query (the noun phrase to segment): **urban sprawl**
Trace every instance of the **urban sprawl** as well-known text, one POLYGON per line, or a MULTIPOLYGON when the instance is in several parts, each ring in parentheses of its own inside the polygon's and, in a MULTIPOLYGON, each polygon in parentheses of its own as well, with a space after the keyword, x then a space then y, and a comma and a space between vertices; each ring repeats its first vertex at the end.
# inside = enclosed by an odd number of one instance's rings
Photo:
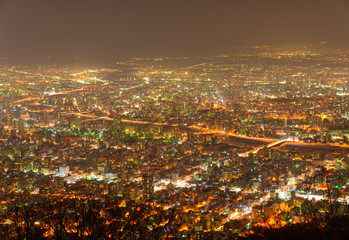
POLYGON ((49 64, 11 65, 2 60, 0 68, 0 229, 6 229, 10 237, 23 236, 28 233, 18 231, 18 226, 27 226, 43 238, 68 239, 73 236, 98 236, 92 234, 105 234, 104 239, 144 239, 148 236, 160 236, 156 239, 175 238, 199 238, 203 235, 221 239, 230 236, 245 236, 253 232, 254 227, 267 227, 280 228, 286 225, 313 221, 326 211, 326 202, 336 201, 338 213, 348 214, 349 187, 349 52, 344 50, 312 50, 301 48, 292 51, 280 48, 255 47, 243 49, 233 54, 203 57, 197 56, 174 58, 135 58, 118 62, 107 67, 88 68, 49 64), (320 206, 316 217, 307 212, 307 206, 320 206), (114 226, 115 232, 108 230, 105 226, 114 226), (89 218, 94 220, 89 223, 82 220, 89 218), (94 229, 103 226, 102 231, 94 229))

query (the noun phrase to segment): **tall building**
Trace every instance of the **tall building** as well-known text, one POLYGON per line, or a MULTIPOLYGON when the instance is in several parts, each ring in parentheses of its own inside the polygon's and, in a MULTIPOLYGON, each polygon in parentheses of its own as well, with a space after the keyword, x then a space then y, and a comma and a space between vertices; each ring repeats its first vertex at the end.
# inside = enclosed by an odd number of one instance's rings
POLYGON ((5 129, 3 125, 0 125, 0 139, 5 139, 6 135, 6 133, 5 129))
POLYGON ((42 113, 42 121, 46 124, 50 123, 49 122, 49 114, 47 110, 44 110, 42 113))
POLYGON ((23 118, 19 118, 18 122, 17 123, 17 129, 20 135, 23 135, 25 132, 25 120, 23 118))
POLYGON ((58 173, 61 177, 65 177, 68 176, 69 172, 69 166, 61 166, 60 168, 59 166, 58 173))
POLYGON ((20 118, 21 114, 21 107, 19 106, 15 106, 13 109, 13 117, 16 118, 20 118))
POLYGON ((151 198, 151 195, 152 197, 154 191, 153 180, 153 176, 148 174, 144 174, 146 175, 143 175, 143 198, 151 198))

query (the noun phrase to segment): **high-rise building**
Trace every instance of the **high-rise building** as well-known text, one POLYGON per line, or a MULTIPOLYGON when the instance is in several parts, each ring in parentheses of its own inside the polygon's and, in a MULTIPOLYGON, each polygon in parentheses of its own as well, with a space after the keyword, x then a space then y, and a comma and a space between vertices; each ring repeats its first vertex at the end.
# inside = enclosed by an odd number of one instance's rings
POLYGON ((146 198, 150 198, 152 195, 154 191, 153 180, 153 176, 148 174, 144 174, 146 175, 143 175, 143 197, 146 198))
POLYGON ((21 114, 21 107, 19 106, 15 106, 13 109, 13 117, 16 118, 20 118, 21 114))
POLYGON ((25 119, 21 118, 20 117, 17 123, 17 129, 20 135, 23 135, 25 132, 25 119))
POLYGON ((69 172, 69 166, 61 166, 60 168, 59 166, 58 173, 61 177, 65 177, 68 176, 69 172))
POLYGON ((177 172, 173 172, 171 176, 171 181, 173 182, 177 182, 179 178, 179 174, 177 172))
POLYGON ((49 114, 47 110, 44 110, 42 113, 42 121, 46 124, 50 123, 49 122, 49 114))

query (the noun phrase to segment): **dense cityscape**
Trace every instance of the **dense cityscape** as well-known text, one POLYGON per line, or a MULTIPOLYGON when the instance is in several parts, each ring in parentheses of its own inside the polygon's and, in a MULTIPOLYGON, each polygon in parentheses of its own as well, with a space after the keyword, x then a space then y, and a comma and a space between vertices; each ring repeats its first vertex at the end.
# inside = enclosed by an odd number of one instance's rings
POLYGON ((304 46, 293 49, 257 46, 241 48, 229 55, 162 58, 131 58, 103 67, 86 68, 56 64, 36 64, 18 65, 1 62, 0 81, 0 239, 228 239, 258 237, 258 229, 280 229, 306 223, 320 229, 339 219, 347 218, 349 213, 349 51, 343 49, 329 50, 317 50, 304 46))

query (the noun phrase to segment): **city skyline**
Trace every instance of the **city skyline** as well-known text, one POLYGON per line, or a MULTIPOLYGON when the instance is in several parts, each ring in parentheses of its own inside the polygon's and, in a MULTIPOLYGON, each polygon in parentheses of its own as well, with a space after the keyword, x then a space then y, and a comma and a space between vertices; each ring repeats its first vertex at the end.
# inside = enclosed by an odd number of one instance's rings
POLYGON ((281 239, 290 228, 296 229, 286 234, 294 239, 304 238, 304 234, 318 238, 335 230, 338 237, 344 239, 348 231, 347 218, 349 210, 349 98, 349 52, 342 49, 314 50, 301 45, 295 51, 288 48, 245 48, 235 54, 166 58, 133 58, 120 61, 108 66, 86 68, 78 65, 31 64, 1 65, 0 73, 0 235, 10 239, 33 236, 37 239, 65 238, 144 239, 170 238, 175 239, 249 239, 250 235, 264 239, 281 239), (267 237, 268 229, 280 237, 267 237), (32 227, 25 228, 22 223, 32 227))
POLYGON ((349 239, 349 31, 349 2, 345 0, 215 0, 142 0, 0 0, 0 240, 14 240, 91 239, 126 240, 193 239, 232 240, 349 239))

